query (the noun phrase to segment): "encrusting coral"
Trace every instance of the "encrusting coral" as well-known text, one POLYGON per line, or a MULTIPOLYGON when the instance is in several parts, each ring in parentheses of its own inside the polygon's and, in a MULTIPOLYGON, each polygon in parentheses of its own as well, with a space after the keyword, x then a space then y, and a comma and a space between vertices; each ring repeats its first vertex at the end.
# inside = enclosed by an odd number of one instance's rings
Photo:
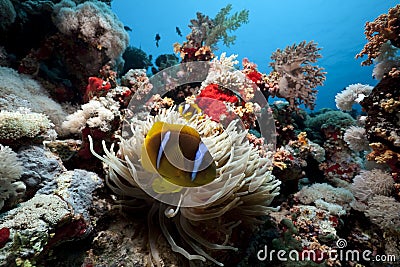
MULTIPOLYGON (((109 168, 108 175, 106 181, 115 194, 120 196, 117 202, 123 207, 128 207, 132 209, 144 208, 148 210, 149 238, 151 257, 158 265, 161 261, 157 250, 154 223, 158 221, 159 226, 173 251, 180 253, 190 260, 210 260, 222 267, 222 264, 210 256, 208 251, 225 249, 236 250, 231 244, 232 230, 240 224, 246 225, 252 229, 258 222, 257 216, 268 214, 272 209, 269 204, 278 193, 280 181, 276 180, 269 170, 268 158, 260 157, 258 151, 248 143, 245 132, 237 132, 234 122, 224 130, 215 122, 206 117, 195 116, 188 121, 181 117, 179 113, 170 109, 163 109, 159 114, 144 121, 133 118, 130 124, 133 134, 129 139, 120 138, 118 154, 104 146, 105 156, 95 155, 104 161, 109 168), (144 192, 141 183, 150 184, 149 174, 142 166, 139 160, 141 156, 144 139, 151 127, 158 121, 187 125, 197 130, 207 146, 217 165, 217 178, 205 187, 193 188, 182 194, 177 207, 171 206, 161 202, 168 201, 169 194, 158 194, 161 201, 155 200, 144 192), (173 225, 190 249, 185 248, 177 243, 177 239, 173 235, 173 225), (210 240, 206 240, 205 236, 215 236, 210 240), (190 254, 191 249, 198 254, 190 254)), ((152 187, 148 186, 147 191, 153 191, 152 187)))
POLYGON ((365 126, 367 138, 370 143, 370 147, 374 150, 366 157, 370 160, 374 160, 380 163, 384 163, 388 164, 394 177, 395 181, 398 181, 400 170, 400 164, 398 160, 400 155, 400 92, 398 89, 400 85, 400 77, 393 77, 387 76, 382 79, 374 88, 369 96, 364 99, 361 104, 367 114, 365 126))

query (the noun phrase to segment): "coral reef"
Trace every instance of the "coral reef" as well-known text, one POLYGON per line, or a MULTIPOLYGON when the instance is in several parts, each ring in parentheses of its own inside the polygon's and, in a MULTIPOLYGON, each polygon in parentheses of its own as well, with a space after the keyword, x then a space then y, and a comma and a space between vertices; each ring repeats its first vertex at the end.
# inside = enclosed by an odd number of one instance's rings
POLYGON ((373 150, 368 156, 369 160, 374 160, 381 163, 387 163, 390 167, 396 181, 398 176, 400 167, 399 165, 398 156, 400 152, 400 132, 399 128, 400 122, 399 114, 400 106, 400 99, 398 87, 400 84, 400 78, 385 77, 374 88, 369 96, 364 99, 361 103, 367 114, 365 126, 367 137, 373 150))
MULTIPOLYGON (((399 4, 366 25, 365 32, 368 42, 356 57, 369 56, 361 65, 375 64, 372 75, 380 82, 375 87, 358 83, 349 85, 334 97, 339 110, 323 109, 312 113, 303 108, 314 109, 318 86, 324 85, 326 71, 315 64, 322 56, 317 43, 304 41, 276 50, 271 57, 271 73, 262 73, 249 58, 238 59, 238 55, 214 54, 218 44, 233 45, 237 37, 232 33, 248 21, 250 11, 244 10, 231 14, 232 4, 223 8, 212 18, 199 12, 189 25, 190 32, 182 44, 174 44, 174 54, 148 55, 141 49, 129 45, 128 30, 111 10, 111 1, 61 0, 2 0, 0 4, 0 198, 0 266, 267 266, 379 266, 363 260, 330 257, 330 253, 342 248, 354 252, 369 251, 373 255, 400 255, 400 135, 399 4), (298 255, 296 260, 284 262, 277 258, 262 261, 258 257, 262 248, 298 255)), ((389 260, 386 265, 397 266, 389 260)))

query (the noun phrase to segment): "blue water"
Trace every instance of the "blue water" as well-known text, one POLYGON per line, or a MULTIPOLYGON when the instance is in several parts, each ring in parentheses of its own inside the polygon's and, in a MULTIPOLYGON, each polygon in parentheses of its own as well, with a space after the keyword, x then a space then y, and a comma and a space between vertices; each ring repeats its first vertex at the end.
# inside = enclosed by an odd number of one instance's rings
POLYGON ((283 48, 303 40, 316 42, 322 48, 321 53, 324 57, 316 63, 328 72, 324 86, 318 88, 317 100, 315 110, 325 107, 335 108, 334 96, 349 84, 358 83, 376 85, 377 81, 372 78, 372 66, 364 67, 360 65, 362 60, 353 58, 360 52, 366 42, 364 34, 364 26, 366 21, 372 21, 381 14, 387 13, 389 8, 393 7, 399 2, 392 0, 309 0, 305 1, 295 0, 274 1, 268 0, 239 0, 233 1, 221 0, 217 1, 205 0, 181 0, 167 1, 163 0, 141 1, 113 0, 112 8, 122 22, 131 28, 130 37, 130 45, 139 47, 155 58, 160 54, 173 53, 173 43, 177 42, 182 43, 190 30, 187 26, 199 11, 214 18, 220 9, 230 3, 234 6, 231 13, 245 9, 249 10, 249 23, 243 25, 233 33, 237 36, 236 43, 228 48, 219 42, 219 50, 214 53, 219 56, 223 52, 229 54, 238 54, 240 60, 245 57, 259 65, 259 71, 267 73, 271 71, 269 64, 271 54, 278 48, 283 48), (156 32, 162 37, 157 48, 155 38, 156 32), (178 36, 174 29, 178 26, 181 30, 183 37, 178 36))

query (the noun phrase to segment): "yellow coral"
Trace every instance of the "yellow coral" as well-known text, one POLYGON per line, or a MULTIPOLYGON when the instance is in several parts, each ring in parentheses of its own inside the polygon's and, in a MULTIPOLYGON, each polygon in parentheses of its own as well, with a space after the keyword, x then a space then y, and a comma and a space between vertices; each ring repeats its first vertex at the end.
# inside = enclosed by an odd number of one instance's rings
POLYGON ((400 154, 393 151, 387 148, 386 146, 379 142, 375 142, 377 143, 371 143, 370 146, 374 151, 367 155, 367 159, 376 161, 378 163, 388 163, 391 161, 400 159, 400 154))
POLYGON ((392 113, 397 110, 400 106, 400 101, 396 100, 395 101, 392 97, 391 99, 384 101, 379 105, 387 112, 390 113, 392 113))

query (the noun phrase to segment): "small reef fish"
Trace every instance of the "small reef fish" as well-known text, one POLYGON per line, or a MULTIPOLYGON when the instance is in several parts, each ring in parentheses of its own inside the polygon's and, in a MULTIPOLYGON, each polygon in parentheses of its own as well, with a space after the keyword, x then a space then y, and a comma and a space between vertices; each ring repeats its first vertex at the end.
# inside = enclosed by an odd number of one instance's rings
POLYGON ((178 107, 178 111, 181 115, 181 116, 187 120, 188 120, 197 114, 201 114, 202 113, 200 108, 197 104, 181 103, 178 107))
POLYGON ((163 182, 157 178, 152 185, 155 192, 165 192, 165 188, 170 193, 173 191, 179 191, 183 187, 195 187, 205 185, 213 181, 216 177, 216 165, 211 155, 206 146, 201 140, 199 133, 193 128, 187 125, 164 123, 166 122, 156 122, 147 134, 142 148, 141 161, 143 168, 152 173, 157 173, 167 181, 163 182))
POLYGON ((179 27, 176 27, 176 32, 181 38, 182 36, 182 35, 181 31, 179 27))
POLYGON ((161 38, 159 34, 157 33, 155 37, 156 45, 158 48, 159 46, 159 42, 161 38))
POLYGON ((127 31, 132 31, 132 29, 128 26, 124 26, 124 29, 127 31))

